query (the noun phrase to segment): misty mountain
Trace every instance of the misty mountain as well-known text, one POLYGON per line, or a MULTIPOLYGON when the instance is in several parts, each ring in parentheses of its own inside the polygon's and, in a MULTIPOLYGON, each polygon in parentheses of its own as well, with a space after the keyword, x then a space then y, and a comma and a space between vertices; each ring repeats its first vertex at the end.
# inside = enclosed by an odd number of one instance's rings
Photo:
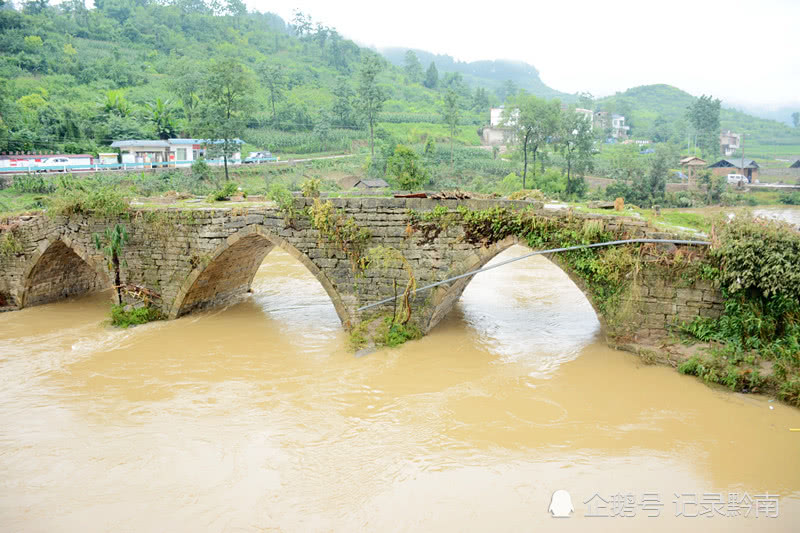
MULTIPOLYGON (((475 87, 482 87, 493 90, 498 89, 505 81, 510 80, 514 82, 516 86, 538 96, 549 98, 558 98, 566 102, 575 101, 576 96, 558 91, 544 84, 540 78, 538 70, 533 66, 523 62, 506 60, 490 60, 467 62, 458 61, 448 55, 435 54, 421 50, 413 49, 425 70, 433 61, 439 73, 454 72, 460 73, 469 85, 475 87)), ((391 63, 398 66, 404 65, 407 48, 386 48, 378 51, 391 63)))

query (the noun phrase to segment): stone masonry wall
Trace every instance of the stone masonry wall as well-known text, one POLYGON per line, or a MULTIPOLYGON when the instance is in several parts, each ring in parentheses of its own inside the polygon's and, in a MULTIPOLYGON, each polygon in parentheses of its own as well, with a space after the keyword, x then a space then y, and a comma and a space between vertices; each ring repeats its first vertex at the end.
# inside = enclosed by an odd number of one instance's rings
MULTIPOLYGON (((235 207, 141 210, 122 220, 105 220, 85 215, 49 218, 44 215, 15 220, 14 237, 24 245, 21 254, 0 257, 0 296, 5 295, 7 305, 21 307, 109 285, 106 261, 92 243, 92 235, 118 222, 124 223, 130 238, 123 251, 122 282, 147 287, 162 297, 155 302, 170 319, 203 308, 230 302, 247 291, 262 259, 275 246, 280 246, 302 262, 326 290, 346 328, 361 320, 357 307, 394 295, 393 283, 396 279, 400 293, 409 277, 401 267, 382 270, 372 267, 361 273, 355 270, 348 256, 313 229, 304 214, 288 223, 274 204, 250 206, 243 202, 235 207), (70 279, 64 272, 84 272, 70 279)), ((453 210, 460 205, 477 210, 496 206, 537 209, 540 215, 558 218, 572 215, 545 209, 531 203, 496 200, 449 200, 370 198, 332 199, 334 205, 372 233, 368 246, 389 245, 399 250, 410 264, 419 287, 479 268, 505 249, 518 242, 513 238, 487 247, 463 241, 463 228, 453 224, 428 243, 411 229, 408 210, 427 211, 441 204, 453 210)), ((635 320, 639 335, 664 335, 674 320, 719 314, 721 307, 720 293, 699 281, 686 286, 645 270, 640 279, 635 320)), ((415 322, 426 332, 444 317, 460 296, 471 278, 463 279, 416 296, 412 304, 415 322)), ((606 229, 623 231, 631 238, 646 236, 672 238, 676 236, 657 232, 638 219, 607 215, 573 215, 601 221, 606 229)), ((310 206, 311 199, 296 199, 298 207, 310 206)), ((579 287, 581 282, 565 268, 579 287)), ((593 295, 583 290, 591 302, 593 295)))

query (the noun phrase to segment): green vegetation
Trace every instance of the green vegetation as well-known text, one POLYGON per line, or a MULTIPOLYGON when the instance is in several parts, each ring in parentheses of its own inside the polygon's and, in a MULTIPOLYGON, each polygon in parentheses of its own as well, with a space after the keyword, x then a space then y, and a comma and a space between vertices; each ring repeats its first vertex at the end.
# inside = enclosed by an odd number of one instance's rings
POLYGON ((117 301, 122 304, 122 288, 120 266, 125 262, 120 260, 120 256, 125 245, 128 241, 128 235, 124 226, 120 224, 115 224, 113 228, 106 228, 102 239, 97 233, 93 233, 93 241, 97 250, 101 250, 108 260, 108 268, 114 275, 114 287, 117 293, 117 301))
POLYGON ((783 204, 792 205, 800 205, 800 191, 796 191, 794 192, 784 192, 780 194, 779 198, 779 202, 783 204))
POLYGON ((686 363, 682 371, 700 376, 709 381, 723 383, 737 390, 765 385, 758 372, 760 360, 772 362, 773 372, 770 379, 780 398, 800 407, 800 271, 796 267, 800 258, 800 233, 787 224, 738 216, 731 221, 719 224, 717 239, 701 272, 720 287, 725 298, 724 313, 718 318, 698 318, 682 327, 685 332, 698 340, 715 343, 707 358, 686 363))
POLYGON ((359 227, 354 218, 346 215, 343 211, 335 208, 332 202, 328 201, 324 202, 317 198, 309 209, 308 214, 312 227, 330 242, 346 254, 351 263, 354 276, 366 268, 365 247, 370 238, 369 230, 359 227))
MULTIPOLYGON (((522 189, 526 188, 526 183, 528 164, 528 153, 530 152, 532 159, 532 168, 534 180, 536 176, 537 153, 544 148, 550 138, 555 138, 559 127, 560 111, 558 101, 554 100, 549 102, 532 95, 523 94, 514 100, 514 106, 520 110, 516 121, 517 136, 523 152, 523 160, 522 189)), ((505 122, 514 121, 515 117, 507 115, 503 117, 505 122)), ((541 165, 544 171, 544 160, 541 165)))
MULTIPOLYGON (((523 238, 532 249, 557 248, 615 240, 622 236, 603 229, 602 222, 575 218, 564 221, 542 216, 531 210, 516 211, 505 208, 494 208, 477 211, 472 211, 462 207, 453 212, 442 207, 423 214, 409 212, 413 230, 421 232, 423 242, 433 239, 450 224, 463 225, 466 242, 490 245, 512 235, 523 238)), ((632 288, 633 272, 640 270, 639 245, 622 246, 585 249, 565 252, 558 257, 583 283, 595 306, 603 315, 612 331, 624 329, 629 311, 625 296, 632 288)))
POLYGON ((314 178, 312 178, 305 181, 301 184, 301 189, 303 197, 310 198, 316 198, 320 196, 320 190, 321 180, 314 178))
POLYGON ((163 315, 156 309, 150 306, 134 307, 128 305, 116 304, 111 306, 111 325, 117 327, 125 329, 125 328, 163 319, 163 315))
POLYGON ((3 232, 0 238, 0 256, 10 257, 10 256, 22 253, 23 249, 21 244, 14 234, 12 229, 3 232))
POLYGON ((92 186, 86 182, 66 180, 61 185, 55 194, 46 199, 47 213, 51 216, 68 216, 75 214, 93 213, 106 218, 114 218, 126 212, 129 207, 129 202, 122 192, 112 187, 104 186, 92 186))
POLYGON ((423 166, 419 156, 411 149, 402 145, 397 145, 392 156, 387 160, 387 173, 399 187, 402 190, 413 190, 418 189, 424 185, 428 180, 429 174, 423 166))
MULTIPOLYGON (((609 97, 598 99, 595 103, 597 109, 625 115, 627 125, 631 127, 630 133, 634 138, 649 139, 659 142, 670 141, 685 148, 689 136, 694 143, 694 135, 699 132, 692 127, 686 113, 697 101, 693 96, 675 87, 661 84, 636 87, 609 97)), ((745 134, 745 157, 760 159, 795 156, 800 153, 800 129, 790 127, 777 121, 758 118, 734 109, 721 107, 719 117, 719 125, 721 129, 745 134)), ((708 157, 716 159, 720 158, 717 152, 708 157)), ((741 157, 741 153, 737 153, 732 157, 741 157)))
POLYGON ((223 185, 223 187, 211 193, 208 197, 209 201, 223 201, 230 200, 230 197, 236 193, 238 189, 238 185, 234 182, 230 181, 223 185))

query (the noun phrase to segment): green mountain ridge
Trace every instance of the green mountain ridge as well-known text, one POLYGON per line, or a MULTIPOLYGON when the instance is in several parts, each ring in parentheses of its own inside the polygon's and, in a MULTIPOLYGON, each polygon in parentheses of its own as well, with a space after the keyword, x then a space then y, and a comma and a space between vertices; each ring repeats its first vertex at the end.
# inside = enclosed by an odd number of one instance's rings
MULTIPOLYGON (((598 99, 595 103, 596 108, 625 115, 633 137, 645 139, 666 136, 683 143, 693 133, 684 114, 696 97, 680 89, 666 84, 658 84, 635 87, 608 97, 598 99)), ((779 121, 761 118, 723 105, 720 112, 720 124, 722 130, 728 130, 745 135, 745 156, 765 158, 796 155, 800 155, 800 130, 791 127, 779 121)))
MULTIPOLYGON (((299 29, 274 14, 242 11, 236 2, 204 2, 197 0, 174 0, 170 2, 104 0, 89 10, 78 1, 51 6, 41 2, 27 3, 22 11, 2 7, 0 18, 0 151, 94 151, 116 139, 155 137, 151 107, 159 100, 171 103, 178 135, 194 136, 189 117, 191 100, 211 61, 232 58, 244 64, 259 82, 253 94, 259 108, 251 114, 243 138, 254 146, 292 153, 306 153, 322 146, 312 139, 314 126, 330 117, 336 140, 328 149, 349 149, 353 140, 364 138, 364 130, 353 109, 358 66, 364 55, 376 53, 340 36, 335 29, 317 25, 299 29), (259 74, 266 67, 279 67, 286 82, 273 118, 270 93, 259 74), (123 98, 123 107, 113 105, 113 98, 123 98), (341 95, 349 92, 343 109, 341 95)), ((440 126, 442 90, 453 87, 461 97, 463 134, 478 143, 475 128, 488 122, 488 107, 503 100, 478 88, 503 92, 503 85, 510 79, 517 87, 540 96, 576 103, 578 97, 554 90, 541 81, 537 68, 522 62, 501 60, 464 63, 447 56, 416 52, 424 68, 434 60, 441 74, 439 87, 433 90, 407 80, 402 66, 406 49, 395 48, 382 51, 387 59, 378 81, 388 97, 379 120, 385 123, 417 123, 415 139, 440 126)), ((597 108, 626 114, 634 136, 641 138, 668 138, 683 144, 690 133, 684 113, 694 96, 670 85, 640 86, 593 102, 597 108)), ((734 109, 722 108, 722 128, 746 134, 747 156, 774 157, 800 155, 800 132, 776 121, 758 118, 734 109)))
POLYGON ((474 87, 482 87, 493 90, 498 90, 507 80, 511 80, 519 88, 541 97, 550 98, 558 98, 566 102, 573 102, 577 96, 561 92, 549 87, 540 79, 538 70, 533 66, 522 61, 502 60, 485 60, 469 62, 459 61, 446 54, 435 54, 422 50, 394 47, 381 49, 381 54, 394 65, 403 67, 406 53, 409 49, 416 54, 423 67, 426 68, 433 61, 440 73, 454 72, 461 73, 467 83, 474 87))

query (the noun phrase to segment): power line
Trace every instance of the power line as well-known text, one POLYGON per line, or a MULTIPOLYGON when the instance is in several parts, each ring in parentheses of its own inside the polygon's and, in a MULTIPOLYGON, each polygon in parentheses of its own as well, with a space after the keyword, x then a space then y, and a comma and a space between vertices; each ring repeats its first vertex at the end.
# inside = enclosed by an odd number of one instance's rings
MULTIPOLYGON (((452 281, 482 273, 508 264, 517 261, 537 255, 561 252, 623 244, 644 243, 665 243, 691 245, 699 245, 708 246, 712 243, 708 241, 678 240, 661 239, 628 239, 585 245, 581 245, 537 251, 532 252, 522 256, 503 261, 497 264, 472 271, 437 282, 424 286, 413 291, 409 294, 415 294, 444 284, 452 281)), ((401 296, 394 296, 359 308, 355 311, 361 311, 391 302, 401 296)))

